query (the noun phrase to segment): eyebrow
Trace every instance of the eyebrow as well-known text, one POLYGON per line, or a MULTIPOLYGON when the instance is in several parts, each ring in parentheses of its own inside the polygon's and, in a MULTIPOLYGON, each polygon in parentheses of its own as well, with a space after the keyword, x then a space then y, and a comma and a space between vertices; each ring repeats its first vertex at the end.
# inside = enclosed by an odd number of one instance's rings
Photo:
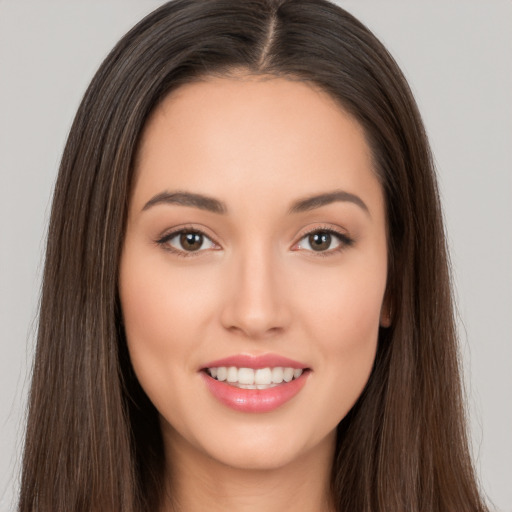
POLYGON ((142 212, 158 204, 172 204, 191 207, 209 211, 214 213, 223 214, 227 213, 227 208, 225 204, 216 199, 199 194, 181 191, 171 192, 166 191, 156 195, 145 204, 142 210, 142 212))
POLYGON ((358 206, 367 213, 369 214, 369 209, 362 199, 357 195, 341 190, 336 190, 331 192, 315 195, 300 199, 293 203, 289 211, 289 214, 305 212, 336 202, 349 202, 358 206))
MULTIPOLYGON (((142 207, 142 212, 156 205, 163 204, 170 204, 193 207, 219 214, 226 214, 228 210, 226 204, 216 199, 200 194, 181 191, 170 192, 165 191, 154 196, 142 207)), ((288 214, 294 214, 309 211, 336 202, 349 202, 356 205, 369 214, 369 210, 367 206, 359 196, 342 190, 336 190, 331 192, 305 197, 294 202, 290 208, 288 214)))

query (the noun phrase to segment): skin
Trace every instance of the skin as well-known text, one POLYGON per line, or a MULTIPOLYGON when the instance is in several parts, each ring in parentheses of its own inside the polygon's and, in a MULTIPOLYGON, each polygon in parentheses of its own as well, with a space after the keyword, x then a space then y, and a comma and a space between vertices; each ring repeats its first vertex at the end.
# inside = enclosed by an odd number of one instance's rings
POLYGON ((362 129, 330 96, 309 84, 282 78, 241 76, 226 78, 212 78, 183 86, 169 95, 155 111, 145 129, 139 152, 120 270, 120 295, 130 356, 139 381, 160 414, 169 476, 169 489, 181 510, 316 511, 330 509, 329 483, 337 424, 353 406, 369 378, 376 351, 379 325, 390 325, 384 301, 387 271, 386 223, 383 192, 372 166, 371 154, 362 129), (221 404, 206 387, 200 371, 208 362, 237 354, 259 355, 273 353, 299 361, 311 369, 302 391, 278 409, 264 413, 241 413, 221 404), (144 208, 158 194, 180 190, 205 195, 225 203, 226 213, 216 213, 195 207, 158 202, 144 208), (335 190, 354 194, 365 204, 342 200, 294 214, 289 211, 295 200, 335 190), (205 233, 200 250, 185 252, 177 237, 162 244, 162 237, 181 228, 205 233), (313 251, 307 232, 332 229, 353 241, 346 243, 333 236, 326 250, 313 251))

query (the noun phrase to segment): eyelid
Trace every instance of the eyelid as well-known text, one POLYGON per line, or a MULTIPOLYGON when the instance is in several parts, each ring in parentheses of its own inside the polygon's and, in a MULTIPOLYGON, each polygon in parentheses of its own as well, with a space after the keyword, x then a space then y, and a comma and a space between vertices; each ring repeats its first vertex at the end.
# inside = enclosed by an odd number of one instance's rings
POLYGON ((197 256, 204 252, 214 250, 219 250, 221 246, 212 235, 206 233, 205 228, 200 228, 194 225, 182 225, 166 231, 154 241, 165 250, 182 257, 192 257, 197 256), (178 249, 168 244, 169 241, 183 233, 194 233, 199 234, 210 241, 213 245, 217 246, 215 248, 199 249, 195 251, 187 251, 178 249))
POLYGON ((347 232, 331 225, 318 225, 302 233, 298 241, 294 243, 291 250, 304 250, 315 255, 315 256, 324 257, 340 253, 347 248, 353 245, 355 241, 347 232), (303 249, 293 249, 303 240, 310 235, 319 232, 328 233, 336 237, 339 242, 339 246, 335 248, 324 251, 318 251, 303 249))
MULTIPOLYGON (((162 246, 163 249, 182 257, 191 257, 198 256, 205 251, 218 250, 222 248, 213 236, 207 233, 205 228, 200 228, 195 225, 183 225, 170 229, 165 232, 155 240, 156 244, 162 246), (216 246, 215 248, 199 249, 195 251, 189 251, 181 250, 169 245, 168 242, 180 234, 189 232, 200 234, 216 246)), ((301 234, 300 238, 293 244, 291 250, 297 251, 302 250, 320 257, 325 257, 340 253, 347 248, 353 245, 355 240, 345 231, 331 225, 316 225, 301 234), (301 241, 310 235, 318 232, 329 233, 338 239, 339 243, 338 247, 324 251, 317 251, 297 248, 301 241)))

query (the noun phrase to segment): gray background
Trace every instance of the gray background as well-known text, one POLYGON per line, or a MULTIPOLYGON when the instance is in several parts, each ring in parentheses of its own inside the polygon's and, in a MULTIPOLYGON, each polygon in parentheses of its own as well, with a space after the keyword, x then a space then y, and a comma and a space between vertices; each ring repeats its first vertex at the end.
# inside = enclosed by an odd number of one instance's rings
MULTIPOLYGON (((474 454, 483 487, 499 511, 512 512, 512 97, 512 2, 508 0, 349 0, 337 2, 365 22, 390 49, 408 77, 424 117, 437 162, 452 258, 474 454)), ((155 0, 0 0, 0 432, 0 511, 13 510, 22 441, 24 409, 29 382, 46 226, 52 190, 64 142, 80 98, 98 65, 115 42, 139 18, 163 2, 155 0)))

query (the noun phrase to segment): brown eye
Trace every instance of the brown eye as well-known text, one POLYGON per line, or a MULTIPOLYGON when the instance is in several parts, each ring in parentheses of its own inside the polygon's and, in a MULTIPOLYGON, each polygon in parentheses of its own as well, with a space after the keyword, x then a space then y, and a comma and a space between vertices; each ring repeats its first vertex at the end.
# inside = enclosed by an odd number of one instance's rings
POLYGON ((332 237, 330 233, 320 231, 315 233, 308 235, 308 239, 310 247, 315 251, 324 251, 329 249, 331 245, 332 237))
POLYGON ((318 229, 306 234, 299 242, 296 247, 299 249, 319 253, 334 254, 352 245, 353 241, 350 237, 345 234, 329 229, 318 229))
POLYGON ((157 241, 157 243, 167 249, 180 255, 185 255, 196 252, 198 253, 210 249, 218 249, 218 246, 207 236, 203 233, 199 231, 185 230, 181 230, 167 235, 157 241))
POLYGON ((193 232, 183 232, 180 236, 180 243, 182 248, 186 251, 196 251, 200 249, 203 243, 203 235, 199 233, 193 232))

